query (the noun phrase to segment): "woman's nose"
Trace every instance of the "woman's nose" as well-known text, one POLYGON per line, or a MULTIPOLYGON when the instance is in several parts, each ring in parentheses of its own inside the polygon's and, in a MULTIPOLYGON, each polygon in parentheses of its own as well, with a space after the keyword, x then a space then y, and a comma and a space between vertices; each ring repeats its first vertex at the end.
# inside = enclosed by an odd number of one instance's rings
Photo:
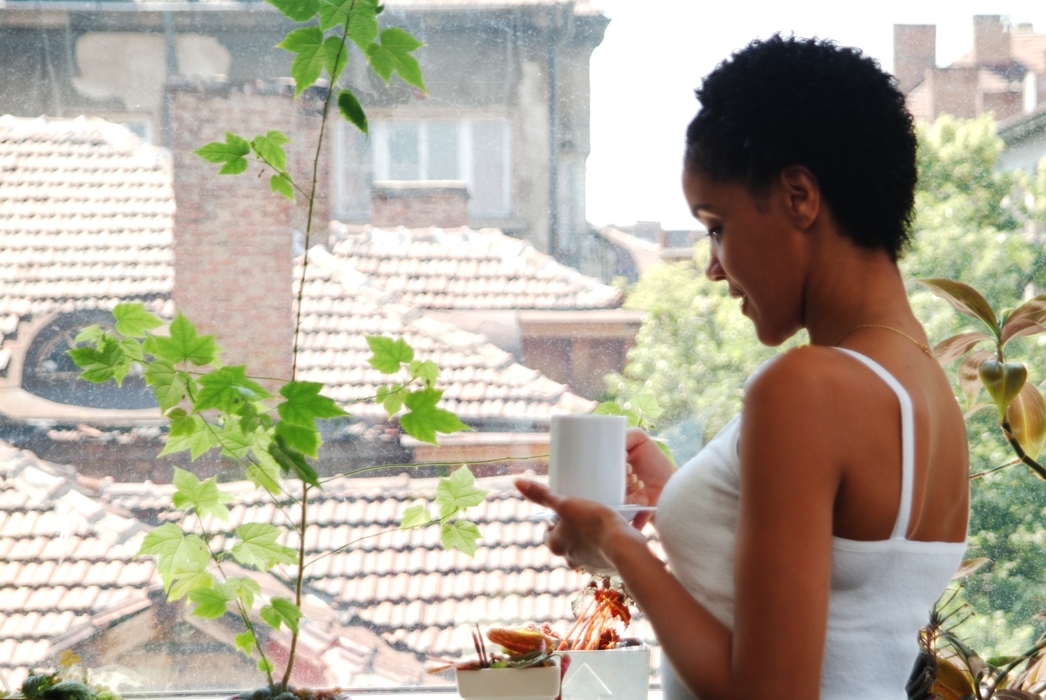
POLYGON ((710 253, 707 265, 705 271, 706 278, 714 282, 725 280, 726 276, 723 270, 717 255, 714 243, 710 248, 710 253))

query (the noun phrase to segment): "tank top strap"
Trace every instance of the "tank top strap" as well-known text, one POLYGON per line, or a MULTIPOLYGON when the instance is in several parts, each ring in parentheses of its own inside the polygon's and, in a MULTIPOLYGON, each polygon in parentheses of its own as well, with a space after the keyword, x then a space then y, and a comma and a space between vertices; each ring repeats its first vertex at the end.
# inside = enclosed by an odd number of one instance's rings
POLYGON ((913 404, 907 391, 896 378, 874 360, 860 353, 839 346, 837 349, 857 359, 876 374, 894 391, 900 403, 902 448, 902 486, 899 510, 890 539, 905 539, 911 515, 914 474, 914 455, 915 437, 913 404))

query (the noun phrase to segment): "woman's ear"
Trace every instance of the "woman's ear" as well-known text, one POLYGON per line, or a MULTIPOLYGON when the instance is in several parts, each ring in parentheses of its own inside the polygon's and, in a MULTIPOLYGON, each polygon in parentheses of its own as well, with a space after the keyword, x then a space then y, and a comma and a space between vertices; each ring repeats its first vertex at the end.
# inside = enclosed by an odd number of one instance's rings
POLYGON ((798 229, 807 230, 815 221, 821 213, 820 187, 816 176, 807 168, 803 166, 789 166, 782 170, 779 177, 779 182, 786 212, 798 229))

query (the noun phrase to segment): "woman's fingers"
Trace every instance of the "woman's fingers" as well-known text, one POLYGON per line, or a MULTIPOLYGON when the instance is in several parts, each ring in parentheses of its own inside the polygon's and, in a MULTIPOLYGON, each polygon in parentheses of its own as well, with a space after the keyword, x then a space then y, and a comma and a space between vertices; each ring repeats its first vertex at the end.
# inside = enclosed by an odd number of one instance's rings
POLYGON ((543 506, 556 510, 558 506, 563 502, 563 497, 554 493, 544 485, 537 482, 526 479, 518 479, 513 483, 519 491, 526 499, 543 506))
POLYGON ((629 452, 644 442, 649 440, 649 436, 642 430, 638 428, 629 428, 626 433, 626 451, 629 452))

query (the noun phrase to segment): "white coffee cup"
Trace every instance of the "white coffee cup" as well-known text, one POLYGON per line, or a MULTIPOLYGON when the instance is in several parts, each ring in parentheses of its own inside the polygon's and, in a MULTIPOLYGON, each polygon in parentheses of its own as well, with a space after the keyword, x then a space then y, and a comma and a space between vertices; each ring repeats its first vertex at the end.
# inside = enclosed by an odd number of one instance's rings
POLYGON ((626 493, 625 442, 627 419, 622 416, 600 415, 563 415, 551 417, 550 438, 549 477, 550 489, 557 494, 588 499, 612 506, 623 505, 626 493))

